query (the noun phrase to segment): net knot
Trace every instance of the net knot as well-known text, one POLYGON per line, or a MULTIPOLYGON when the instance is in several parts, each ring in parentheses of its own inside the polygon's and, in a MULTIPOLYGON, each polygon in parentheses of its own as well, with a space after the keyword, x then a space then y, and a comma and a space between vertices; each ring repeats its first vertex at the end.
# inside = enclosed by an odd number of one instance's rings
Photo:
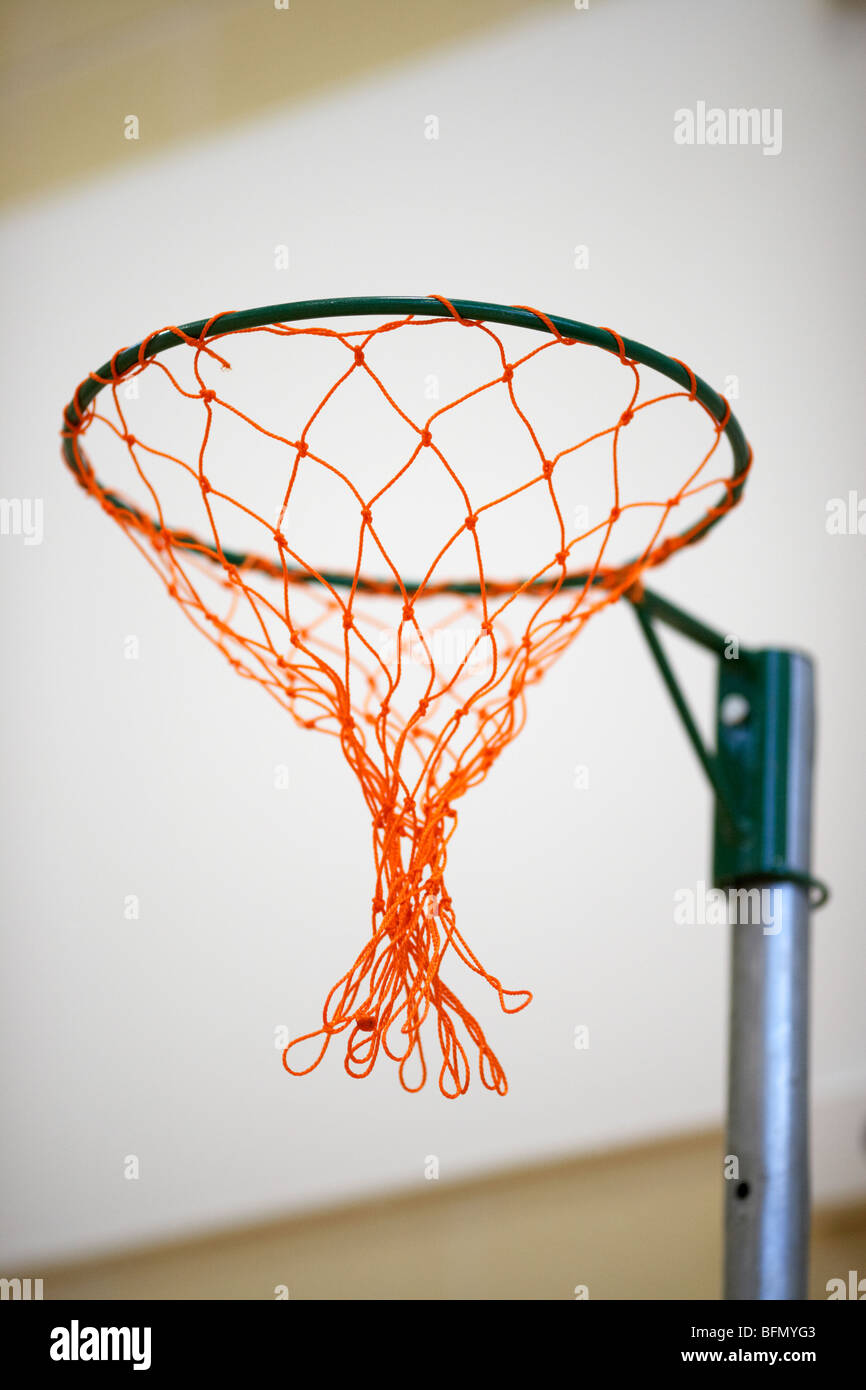
POLYGON ((382 912, 385 908, 385 900, 380 896, 375 896, 372 901, 372 908, 373 912, 382 912))
POLYGON ((425 716, 429 709, 429 699, 425 697, 418 702, 417 711, 421 716, 425 716))
POLYGON ((478 520, 478 514, 470 514, 465 521, 465 528, 471 532, 475 532, 478 520))
POLYGON ((358 1028, 364 1031, 371 1031, 375 1028, 376 1022, 375 1017, 370 1015, 360 1015, 356 1017, 356 1023, 358 1028))
POLYGON ((291 637, 291 645, 296 648, 300 648, 302 644, 299 636, 297 633, 293 633, 291 637))
POLYGON ((513 378, 514 373, 514 369, 513 365, 509 364, 505 367, 501 380, 506 383, 510 383, 513 378))
POLYGON ((627 409, 622 414, 619 421, 620 426, 625 426, 629 424, 634 417, 634 413, 631 409, 627 409))
POLYGON ((342 627, 347 631, 353 627, 353 618, 351 613, 347 610, 343 612, 342 621, 342 627))
POLYGON ((216 393, 213 389, 204 389, 199 393, 202 400, 208 403, 213 402, 216 398, 216 393))
POLYGON ((202 474, 199 480, 202 493, 206 495, 212 491, 212 487, 207 477, 202 474))
POLYGON ((610 521, 614 522, 618 520, 621 514, 621 508, 618 506, 614 506, 611 510, 609 516, 610 521))
POLYGON ((488 620, 486 620, 481 623, 480 627, 482 632, 488 635, 492 635, 492 623, 488 620))
POLYGON ((361 512, 362 519, 365 524, 370 525, 372 524, 372 513, 370 508, 364 507, 361 512))
POLYGON ((308 444, 302 440, 297 444, 298 457, 301 458, 306 457, 308 453, 308 444))
POLYGON ((422 446, 429 447, 432 442, 432 437, 429 429, 425 428, 421 434, 421 442, 422 446))
POLYGON ((674 496, 667 499, 666 507, 670 509, 679 505, 680 498, 678 496, 674 496))
POLYGON ((354 347, 354 360, 356 365, 363 365, 365 361, 364 353, 362 347, 354 347))
POLYGON ((123 441, 130 447, 135 446, 138 442, 135 436, 131 433, 127 433, 122 436, 123 441))
POLYGON ((543 476, 547 479, 551 477, 554 465, 552 460, 545 460, 543 464, 542 471, 543 476))
POLYGON ((403 605, 402 616, 403 621, 410 621, 414 620, 414 609, 412 603, 406 603, 403 605))
POLYGON ((278 548, 282 551, 288 549, 288 543, 281 531, 275 530, 273 533, 273 538, 278 548))
POLYGON ((562 566, 566 566, 568 559, 568 553, 566 550, 562 550, 555 555, 556 562, 562 566))

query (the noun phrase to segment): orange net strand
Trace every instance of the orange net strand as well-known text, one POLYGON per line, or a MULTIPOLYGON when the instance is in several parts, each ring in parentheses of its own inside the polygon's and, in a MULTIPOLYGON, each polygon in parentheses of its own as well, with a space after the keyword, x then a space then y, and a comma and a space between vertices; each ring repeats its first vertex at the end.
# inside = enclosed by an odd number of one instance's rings
POLYGON ((105 391, 64 434, 73 439, 80 483, 133 541, 188 619, 244 678, 258 685, 302 726, 334 737, 357 781, 370 818, 374 875, 369 936, 324 1001, 320 1026, 290 1042, 282 1057, 286 1070, 297 1076, 313 1071, 338 1036, 345 1040, 344 1068, 351 1077, 367 1077, 382 1054, 396 1064, 403 1088, 417 1092, 428 1078, 426 1020, 435 1020, 439 1089, 449 1098, 467 1091, 474 1054, 483 1086, 504 1095, 508 1080, 478 1021, 442 976, 457 961, 492 987, 503 1013, 519 1013, 533 998, 527 990, 508 990, 478 958, 461 933, 444 878, 461 796, 482 781, 525 723, 527 687, 540 680, 591 617, 629 590, 639 595, 644 572, 663 561, 734 504, 735 482, 711 466, 724 428, 696 398, 695 376, 686 366, 692 389, 642 397, 642 374, 613 329, 611 355, 625 373, 624 404, 613 422, 548 454, 520 396, 521 373, 542 355, 573 348, 546 315, 532 309, 551 336, 515 359, 489 325, 464 318, 442 297, 443 318, 404 317, 361 330, 286 323, 219 334, 217 314, 198 340, 173 327, 191 353, 190 379, 148 354, 149 336, 128 372, 118 373, 114 356, 105 391), (230 368, 230 340, 249 338, 325 340, 341 354, 336 374, 314 409, 289 434, 259 422, 212 375, 230 368), (457 331, 484 335, 498 362, 493 374, 416 420, 385 385, 374 352, 390 335, 450 324, 457 331), (675 493, 655 500, 629 495, 622 481, 622 435, 643 412, 679 398, 703 411, 710 425, 707 446, 675 493), (517 484, 486 500, 473 500, 473 481, 464 482, 439 436, 442 424, 491 391, 511 410, 534 462, 517 484), (392 473, 370 493, 317 443, 321 425, 350 384, 361 381, 410 431, 411 443, 392 473), (436 554, 410 579, 391 553, 381 505, 422 459, 436 467, 451 486, 459 508, 436 554), (481 541, 491 512, 530 493, 547 499, 553 541, 550 553, 528 573, 511 580, 487 574, 481 541), (357 533, 345 575, 335 575, 304 548, 304 527, 293 523, 301 486, 318 472, 345 489, 346 505, 356 509, 357 533), (219 480, 211 461, 213 433, 224 424, 262 436, 280 452, 281 478, 270 514, 235 495, 245 471, 241 454, 231 488, 219 480), (129 384, 148 374, 202 413, 196 432, 178 453, 146 443, 130 427, 129 384), (557 481, 590 446, 609 448, 610 510, 585 525, 572 525, 557 481), (146 506, 99 483, 82 444, 104 430, 113 439, 146 506), (177 528, 160 496, 168 475, 192 487, 200 506, 200 532, 177 528), (624 518, 642 509, 649 522, 645 544, 633 561, 617 566, 608 560, 612 535, 624 518), (685 534, 666 535, 667 520, 686 500, 714 490, 720 498, 685 534), (467 546, 474 560, 465 593, 444 572, 456 546, 467 546), (230 518, 257 534, 258 544, 239 553, 222 536, 230 518), (453 660, 444 662, 433 638, 459 629, 469 635, 453 660), (580 583, 573 583, 573 555, 589 545, 593 555, 580 583), (425 621, 425 606, 450 603, 433 634, 425 621), (298 1047, 313 1057, 295 1062, 298 1047))

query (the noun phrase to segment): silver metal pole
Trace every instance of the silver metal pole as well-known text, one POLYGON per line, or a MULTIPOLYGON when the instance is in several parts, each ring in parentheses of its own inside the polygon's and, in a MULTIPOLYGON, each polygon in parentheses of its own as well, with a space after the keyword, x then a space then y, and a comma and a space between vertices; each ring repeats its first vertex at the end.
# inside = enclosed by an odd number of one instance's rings
MULTIPOLYGON (((738 884, 744 890, 762 890, 764 922, 754 923, 746 909, 749 899, 739 897, 732 943, 728 1129, 726 1155, 737 1160, 737 1173, 726 1182, 725 1229, 725 1298, 743 1300, 806 1299, 808 1279, 809 1201, 808 1139, 809 887, 801 881, 770 883, 764 880, 738 884)), ((810 875, 811 799, 814 716, 813 669, 808 657, 789 653, 789 678, 783 713, 786 731, 774 775, 782 779, 778 802, 783 809, 787 867, 798 875, 810 875)), ((772 707, 761 713, 775 730, 781 713, 772 707)))

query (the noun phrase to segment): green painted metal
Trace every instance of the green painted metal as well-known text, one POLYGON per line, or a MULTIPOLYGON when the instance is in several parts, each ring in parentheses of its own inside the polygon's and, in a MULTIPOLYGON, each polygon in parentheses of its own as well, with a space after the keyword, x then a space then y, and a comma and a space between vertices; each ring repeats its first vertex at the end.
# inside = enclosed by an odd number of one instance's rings
POLYGON ((637 596, 633 591, 626 594, 636 606, 638 616, 657 619, 718 656, 724 656, 729 643, 727 638, 653 591, 645 589, 637 596))
POLYGON ((790 774, 790 707, 794 653, 773 649, 758 651, 741 651, 737 659, 719 663, 717 744, 716 763, 733 795, 735 823, 717 806, 714 839, 714 881, 720 888, 761 881, 802 883, 813 891, 813 907, 822 905, 829 895, 825 885, 795 867, 794 837, 797 832, 790 805, 793 791, 790 774), (729 696, 740 696, 746 703, 749 712, 740 724, 727 724, 720 714, 729 696))
MULTIPOLYGON (((227 313, 181 326, 180 333, 169 330, 119 352, 93 374, 103 381, 87 380, 64 411, 64 431, 79 424, 85 411, 107 382, 131 369, 141 357, 149 359, 185 341, 181 333, 195 339, 217 340, 227 333, 274 324, 339 317, 412 315, 445 318, 448 312, 436 298, 373 296, 307 300, 227 313)), ((727 404, 701 377, 694 377, 695 395, 720 424, 728 416, 724 431, 733 455, 734 501, 740 499, 750 458, 750 449, 740 425, 727 404)), ((533 331, 550 332, 546 322, 528 309, 460 299, 449 301, 462 319, 510 325, 533 331)), ((682 388, 691 389, 692 383, 688 371, 675 359, 628 338, 621 339, 626 356, 662 374, 682 388)), ((611 331, 555 315, 547 316, 561 335, 618 355, 619 344, 611 331)), ((63 442, 63 455, 71 470, 78 476, 84 471, 77 440, 66 433, 63 442)), ((447 586, 448 591, 468 595, 480 592, 477 581, 455 581, 447 586)), ((708 514, 703 525, 696 527, 689 543, 702 538, 722 518, 708 514)), ((346 587, 354 583, 351 573, 330 573, 324 577, 334 585, 346 587)), ((586 584, 586 572, 571 574, 561 581, 563 588, 586 584)), ((135 516, 143 515, 118 495, 108 494, 115 506, 135 516)), ((248 558, 245 554, 224 552, 229 562, 238 565, 248 558)), ((292 577, 305 582, 317 582, 307 572, 298 570, 292 577)), ((218 556, 208 544, 190 536, 191 541, 218 556)), ((407 580, 405 588, 411 594, 418 585, 407 580)), ((381 580, 375 586, 381 592, 381 580)))
POLYGON ((825 884, 796 868, 794 846, 795 822, 788 809, 793 792, 790 774, 789 716, 792 653, 780 650, 754 651, 740 649, 736 659, 728 650, 728 640, 651 590, 628 594, 642 631, 688 737, 715 794, 713 882, 719 888, 763 882, 794 882, 810 888, 814 907, 822 906, 830 894, 825 884), (660 621, 719 656, 717 750, 707 749, 684 694, 655 631, 654 621, 660 621), (724 704, 731 695, 744 699, 747 714, 740 724, 729 724, 720 716, 724 704))
MULTIPOLYGON (((651 616, 652 607, 659 597, 651 593, 643 599, 633 600, 633 606, 640 626, 692 746, 716 794, 717 802, 731 827, 736 827, 736 812, 733 798, 717 759, 706 747, 682 690, 655 631, 651 616)), ((680 618, 686 617, 671 605, 666 606, 680 618)))

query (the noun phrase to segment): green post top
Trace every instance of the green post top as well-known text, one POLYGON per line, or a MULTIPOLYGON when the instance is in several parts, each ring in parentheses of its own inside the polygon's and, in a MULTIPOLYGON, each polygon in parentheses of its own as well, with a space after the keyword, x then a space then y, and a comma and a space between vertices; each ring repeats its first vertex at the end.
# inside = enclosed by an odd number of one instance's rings
POLYGON ((813 668, 810 659, 799 652, 772 650, 742 651, 738 658, 719 662, 717 746, 716 765, 726 788, 733 815, 717 800, 714 841, 714 881, 718 887, 786 881, 803 884, 824 900, 827 891, 811 877, 809 816, 812 751, 813 668))

